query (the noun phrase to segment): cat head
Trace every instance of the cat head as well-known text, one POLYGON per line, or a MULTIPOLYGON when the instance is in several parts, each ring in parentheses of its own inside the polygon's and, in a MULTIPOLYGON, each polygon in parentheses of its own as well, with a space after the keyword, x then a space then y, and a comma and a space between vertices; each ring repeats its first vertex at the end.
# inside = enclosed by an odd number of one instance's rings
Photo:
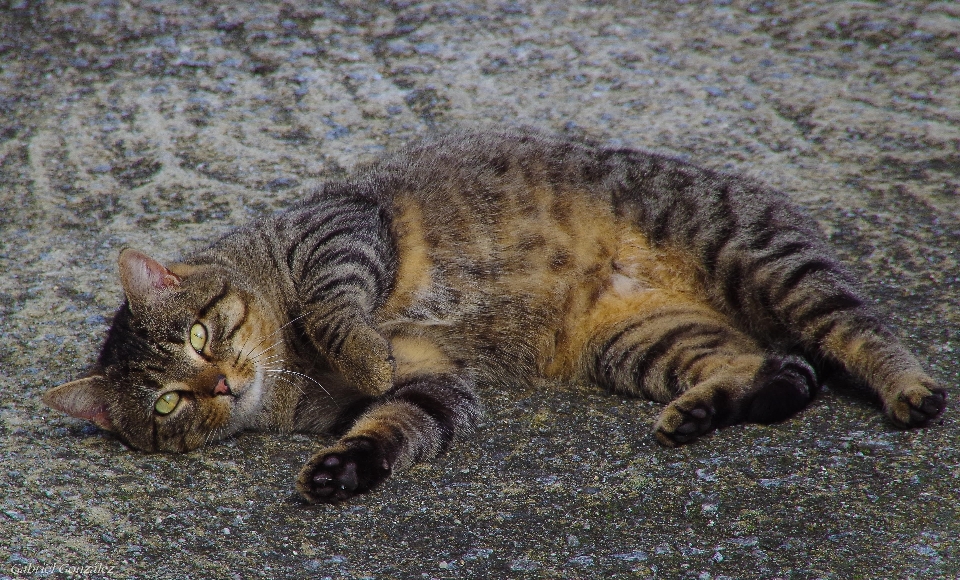
POLYGON ((269 339, 276 331, 253 294, 243 289, 236 276, 222 266, 210 265, 171 264, 169 268, 137 250, 124 249, 119 256, 120 279, 127 299, 117 312, 92 375, 51 389, 43 397, 45 404, 76 417, 87 419, 114 433, 130 446, 146 451, 187 451, 236 432, 250 425, 264 403, 264 360, 278 354, 282 345, 269 339))

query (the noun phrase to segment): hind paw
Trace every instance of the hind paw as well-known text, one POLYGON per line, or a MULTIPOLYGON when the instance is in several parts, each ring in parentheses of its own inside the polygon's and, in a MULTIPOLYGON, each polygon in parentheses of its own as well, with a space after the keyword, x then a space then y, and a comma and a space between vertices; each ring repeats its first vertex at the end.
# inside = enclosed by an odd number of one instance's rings
POLYGON ((929 388, 921 384, 916 384, 897 393, 892 403, 888 404, 886 410, 888 415, 897 426, 903 428, 923 427, 940 417, 946 406, 946 390, 937 387, 929 388))
POLYGON ((812 399, 818 385, 814 368, 805 360, 795 356, 781 358, 769 358, 755 376, 754 395, 746 401, 743 419, 750 422, 767 424, 783 421, 807 406, 812 399))
POLYGON ((668 405, 661 414, 654 428, 654 432, 658 442, 666 446, 673 447, 691 442, 703 435, 713 430, 717 427, 715 423, 716 411, 714 407, 708 403, 677 400, 668 405))

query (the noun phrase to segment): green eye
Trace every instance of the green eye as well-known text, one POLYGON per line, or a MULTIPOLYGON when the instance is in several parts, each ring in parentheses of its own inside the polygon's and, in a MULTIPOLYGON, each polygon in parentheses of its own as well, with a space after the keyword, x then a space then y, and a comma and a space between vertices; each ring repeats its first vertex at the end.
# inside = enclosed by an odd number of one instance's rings
POLYGON ((207 330, 201 323, 196 323, 191 327, 190 334, 190 345, 199 353, 201 353, 207 342, 207 330))
POLYGON ((161 415, 167 415, 175 409, 180 401, 180 395, 176 392, 170 392, 161 396, 157 401, 155 405, 155 411, 161 415))

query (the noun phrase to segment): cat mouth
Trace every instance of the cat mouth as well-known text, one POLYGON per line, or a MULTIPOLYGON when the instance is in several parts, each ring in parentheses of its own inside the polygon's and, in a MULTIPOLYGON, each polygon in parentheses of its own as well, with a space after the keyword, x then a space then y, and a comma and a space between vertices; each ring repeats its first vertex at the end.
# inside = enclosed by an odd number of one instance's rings
POLYGON ((213 391, 214 396, 220 400, 230 403, 231 415, 238 426, 245 427, 250 418, 260 410, 263 391, 263 370, 257 368, 254 377, 231 384, 225 377, 219 377, 213 391))

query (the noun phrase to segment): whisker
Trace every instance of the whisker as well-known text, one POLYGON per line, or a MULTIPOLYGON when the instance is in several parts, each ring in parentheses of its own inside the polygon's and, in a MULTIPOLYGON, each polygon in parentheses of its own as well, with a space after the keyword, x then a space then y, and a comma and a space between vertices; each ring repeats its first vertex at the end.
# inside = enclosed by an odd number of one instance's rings
MULTIPOLYGON (((215 428, 208 429, 204 435, 204 441, 202 446, 207 446, 210 442, 217 430, 216 426, 215 428)), ((206 415, 201 422, 201 427, 206 427, 209 425, 210 415, 206 415)))
POLYGON ((331 400, 338 408, 339 405, 326 388, 320 383, 311 377, 302 373, 297 372, 284 369, 263 368, 266 372, 281 373, 286 373, 291 374, 302 377, 312 382, 318 386, 331 400))
POLYGON ((256 361, 259 357, 263 355, 272 349, 284 343, 280 340, 265 348, 258 353, 251 356, 250 357, 251 360, 256 361))
POLYGON ((213 438, 213 436, 217 429, 214 429, 207 432, 203 445, 203 447, 206 447, 213 438))
POLYGON ((278 362, 285 362, 285 360, 281 354, 277 353, 266 357, 264 360, 252 359, 254 363, 260 363, 261 365, 268 364, 274 364, 278 362))
POLYGON ((248 364, 253 368, 256 373, 257 368, 268 364, 273 365, 282 365, 287 362, 282 353, 275 353, 265 357, 261 361, 260 357, 247 359, 244 365, 248 364))
POLYGON ((297 383, 290 379, 281 375, 276 375, 274 378, 281 380, 295 387, 301 394, 305 395, 304 390, 297 383))
POLYGON ((292 319, 272 333, 261 338, 261 339, 257 344, 253 346, 250 350, 245 356, 247 356, 251 353, 265 341, 278 333, 291 324, 304 317, 309 313, 305 313, 292 319))

